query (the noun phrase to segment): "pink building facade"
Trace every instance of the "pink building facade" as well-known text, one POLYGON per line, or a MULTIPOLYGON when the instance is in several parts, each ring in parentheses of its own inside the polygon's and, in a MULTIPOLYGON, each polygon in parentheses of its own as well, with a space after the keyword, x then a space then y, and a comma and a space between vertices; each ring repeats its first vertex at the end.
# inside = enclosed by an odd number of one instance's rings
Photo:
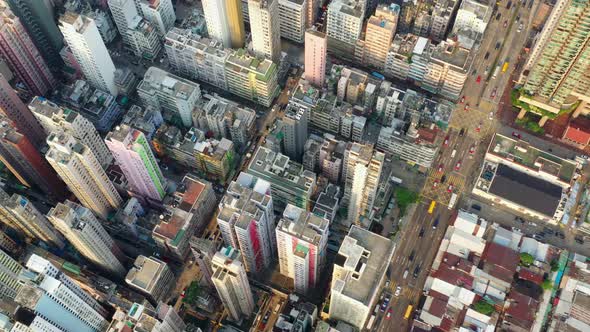
POLYGON ((317 87, 322 87, 325 81, 327 46, 327 38, 325 34, 314 30, 307 30, 305 36, 305 79, 313 85, 317 87))

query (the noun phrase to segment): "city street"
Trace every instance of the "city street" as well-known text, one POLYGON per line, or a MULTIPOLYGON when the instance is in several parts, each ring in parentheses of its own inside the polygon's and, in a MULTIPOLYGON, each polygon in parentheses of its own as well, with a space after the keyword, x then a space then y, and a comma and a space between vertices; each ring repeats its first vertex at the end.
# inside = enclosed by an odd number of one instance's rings
POLYGON ((464 193, 469 193, 492 135, 500 126, 495 114, 502 95, 509 81, 514 65, 510 64, 506 72, 501 71, 504 62, 515 62, 524 45, 529 24, 534 10, 522 7, 520 3, 516 3, 509 10, 504 3, 493 14, 475 59, 471 74, 465 84, 464 92, 465 100, 460 100, 451 118, 448 135, 421 192, 422 198, 411 221, 404 226, 391 263, 389 287, 383 291, 391 295, 392 299, 385 311, 378 314, 376 331, 408 331, 412 316, 407 321, 404 317, 409 304, 413 306, 413 310, 417 309, 425 281, 449 221, 455 215, 455 210, 447 208, 452 193, 456 193, 460 198, 464 193), (436 207, 431 215, 428 210, 432 200, 436 201, 436 207), (402 289, 399 297, 393 296, 398 285, 402 289), (497 65, 501 66, 494 79, 493 72, 497 65), (391 308, 392 312, 391 317, 387 320, 386 313, 391 308), (521 21, 525 26, 518 32, 521 21), (437 228, 432 227, 438 221, 437 228), (496 20, 498 12, 501 16, 496 20))

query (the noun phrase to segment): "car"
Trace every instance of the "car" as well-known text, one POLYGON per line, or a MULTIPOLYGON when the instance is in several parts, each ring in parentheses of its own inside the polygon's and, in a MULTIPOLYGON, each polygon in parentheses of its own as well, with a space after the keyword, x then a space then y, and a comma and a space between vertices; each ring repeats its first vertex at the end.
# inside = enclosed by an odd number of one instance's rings
POLYGON ((421 269, 419 264, 414 270, 413 275, 414 278, 417 278, 419 274, 421 269))
POLYGON ((402 291, 402 287, 401 286, 397 286, 394 294, 395 297, 399 297, 400 296, 402 291))
POLYGON ((492 120, 494 116, 494 112, 492 111, 491 110, 488 116, 488 119, 491 120, 492 120))
POLYGON ((446 180, 446 176, 444 173, 441 178, 441 184, 445 182, 446 180))
POLYGON ((381 312, 385 312, 385 310, 387 307, 389 303, 389 302, 386 297, 381 304, 380 309, 381 312))
POLYGON ((425 232, 424 228, 421 228, 420 232, 419 233, 419 237, 422 238, 425 232))
POLYGON ((415 255, 415 251, 413 249, 408 258, 408 259, 410 262, 414 260, 415 255))
POLYGON ((454 171, 459 171, 462 165, 461 161, 457 162, 454 169, 456 170, 454 171))
POLYGON ((392 314, 392 308, 389 308, 389 309, 386 315, 386 319, 390 320, 389 319, 391 318, 392 314))
POLYGON ((182 293, 180 295, 181 298, 184 298, 186 294, 186 289, 188 287, 185 287, 184 289, 183 287, 182 293))
POLYGON ((433 182, 433 188, 436 188, 438 186, 439 182, 440 181, 436 180, 433 182))
POLYGON ((480 132, 481 131, 481 127, 482 125, 483 124, 479 123, 475 130, 477 131, 475 132, 480 132))
POLYGON ((554 235, 562 239, 565 239, 565 235, 561 232, 559 231, 555 231, 554 235))
POLYGON ((268 321, 270 316, 270 311, 267 311, 262 321, 265 325, 268 321))
POLYGON ((441 173, 443 172, 444 165, 441 163, 438 168, 438 172, 441 173))
POLYGON ((521 233, 521 234, 523 233, 521 229, 514 227, 512 227, 512 231, 517 233, 521 233))
POLYGON ((471 208, 474 210, 481 211, 481 206, 477 204, 472 204, 471 208))
POLYGON ((521 224, 525 224, 525 220, 523 218, 516 216, 515 219, 517 221, 521 223, 521 224))
MULTIPOLYGON (((476 83, 480 83, 481 81, 481 75, 478 75, 477 80, 476 78, 476 83)), ((487 73, 487 68, 486 71, 487 73)))
POLYGON ((385 284, 385 288, 389 288, 390 284, 390 280, 387 280, 385 284))
POLYGON ((449 193, 453 191, 454 187, 453 184, 450 184, 447 189, 447 190, 449 193))
POLYGON ((465 128, 462 128, 459 133, 460 138, 461 137, 464 136, 465 130, 465 128))
POLYGON ((512 5, 512 1, 509 1, 507 4, 506 9, 510 9, 512 5))
POLYGON ((469 153, 472 154, 475 152, 475 144, 474 144, 472 145, 471 145, 469 149, 469 153))
POLYGON ((501 44, 501 42, 499 41, 495 44, 495 48, 496 50, 500 48, 501 44))
POLYGON ((460 98, 460 104, 464 103, 465 99, 465 96, 462 96, 461 100, 460 98))
POLYGON ((490 52, 486 52, 486 54, 484 56, 484 60, 487 60, 489 57, 490 56, 490 52))
POLYGON ((506 19, 503 24, 503 27, 506 28, 508 24, 508 22, 506 19))
POLYGON ((520 134, 516 132, 512 132, 512 136, 516 138, 520 139, 522 138, 521 134, 520 134))
POLYGON ((404 278, 402 279, 406 279, 409 272, 409 270, 407 269, 405 269, 404 273, 402 277, 404 278))
POLYGON ((535 234, 531 237, 533 237, 533 239, 540 241, 544 239, 545 238, 541 235, 539 234, 535 234))
POLYGON ((439 223, 439 220, 440 216, 437 216, 434 221, 433 223, 433 227, 431 228, 436 229, 439 223))
POLYGON ((451 138, 447 135, 444 140, 443 144, 445 145, 443 146, 448 146, 449 142, 449 138, 451 138))
POLYGON ((523 30, 524 26, 521 22, 518 27, 517 32, 521 32, 523 30))
POLYGON ((490 97, 493 99, 496 97, 497 91, 497 87, 495 87, 492 92, 490 97))
POLYGON ((581 236, 577 236, 576 235, 575 240, 578 244, 584 244, 584 241, 582 237, 581 236))
POLYGON ((466 103, 464 107, 464 110, 467 111, 469 110, 469 103, 466 103))
POLYGON ((498 13, 495 18, 495 20, 499 20, 501 16, 501 13, 498 13))

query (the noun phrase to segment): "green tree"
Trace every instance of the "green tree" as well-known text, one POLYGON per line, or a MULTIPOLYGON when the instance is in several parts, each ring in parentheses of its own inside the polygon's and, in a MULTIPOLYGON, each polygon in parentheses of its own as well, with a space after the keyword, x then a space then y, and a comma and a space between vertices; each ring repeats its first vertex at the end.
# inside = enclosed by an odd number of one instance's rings
POLYGON ((552 273, 553 272, 554 272, 558 271, 559 267, 559 264, 557 260, 555 259, 553 259, 550 263, 552 273))
POLYGON ((418 202, 420 196, 415 192, 411 191, 406 188, 401 187, 397 187, 394 193, 397 205, 400 210, 400 217, 404 215, 407 208, 410 204, 418 202))
POLYGON ((545 290, 550 290, 553 286, 552 282, 550 281, 552 280, 547 279, 542 282, 541 287, 545 290))
POLYGON ((185 294, 183 300, 182 299, 183 302, 188 304, 193 305, 196 303, 197 299, 201 293, 201 289, 197 281, 193 281, 185 290, 185 294))
POLYGON ((520 261, 521 265, 528 266, 530 266, 534 261, 534 257, 531 255, 527 253, 521 253, 520 256, 520 261))
POLYGON ((493 305, 484 300, 481 300, 474 304, 474 309, 478 312, 488 316, 492 314, 495 310, 493 305))

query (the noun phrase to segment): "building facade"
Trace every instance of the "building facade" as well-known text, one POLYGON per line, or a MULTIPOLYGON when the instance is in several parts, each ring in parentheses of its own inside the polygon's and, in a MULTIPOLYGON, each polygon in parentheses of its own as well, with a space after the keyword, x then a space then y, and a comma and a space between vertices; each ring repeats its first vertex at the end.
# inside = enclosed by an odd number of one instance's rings
POLYGON ((228 58, 225 64, 225 73, 227 81, 227 87, 230 92, 244 98, 255 102, 266 107, 271 105, 275 97, 279 94, 278 75, 278 68, 275 63, 267 59, 260 61, 248 53, 244 49, 240 49, 233 52, 228 58))
POLYGON ((280 37, 291 40, 298 43, 303 43, 306 29, 307 27, 307 22, 308 0, 279 0, 278 3, 279 7, 280 25, 280 37))
POLYGON ((281 36, 280 17, 279 0, 248 0, 249 19, 254 53, 258 56, 262 56, 270 59, 273 63, 278 64, 281 58, 281 51, 280 40, 281 36))
POLYGON ((323 87, 325 81, 327 53, 327 38, 324 33, 314 30, 307 30, 305 34, 305 79, 316 87, 323 87))
POLYGON ((204 0, 202 4, 207 26, 207 30, 210 37, 222 43, 225 48, 243 48, 245 40, 245 32, 243 12, 243 6, 248 7, 240 0, 226 0, 222 1, 208 0, 204 0))

